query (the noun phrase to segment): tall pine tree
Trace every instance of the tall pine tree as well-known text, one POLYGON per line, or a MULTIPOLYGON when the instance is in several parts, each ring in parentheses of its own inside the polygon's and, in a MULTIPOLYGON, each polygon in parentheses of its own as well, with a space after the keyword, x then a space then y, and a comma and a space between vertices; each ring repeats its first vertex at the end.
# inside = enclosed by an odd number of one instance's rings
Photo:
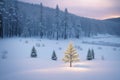
POLYGON ((40 24, 39 25, 40 29, 40 33, 41 39, 44 35, 44 31, 43 18, 43 6, 41 2, 40 5, 40 24))
POLYGON ((66 39, 67 39, 67 34, 68 22, 68 11, 66 7, 64 14, 64 21, 63 19, 64 23, 63 21, 64 29, 63 38, 66 39))
POLYGON ((0 37, 3 38, 3 12, 4 4, 4 0, 0 0, 0 37))
POLYGON ((55 19, 55 31, 57 41, 59 37, 60 24, 59 20, 60 22, 59 17, 60 17, 59 12, 59 6, 57 4, 56 8, 56 12, 55 17, 56 21, 55 19))
POLYGON ((95 59, 95 56, 93 48, 91 51, 92 55, 92 59, 95 59))

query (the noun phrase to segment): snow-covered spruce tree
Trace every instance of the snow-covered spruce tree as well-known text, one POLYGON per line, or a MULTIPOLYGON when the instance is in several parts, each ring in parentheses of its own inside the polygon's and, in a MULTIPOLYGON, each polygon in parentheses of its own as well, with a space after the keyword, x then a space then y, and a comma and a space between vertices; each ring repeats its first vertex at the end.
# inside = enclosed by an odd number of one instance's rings
POLYGON ((56 8, 55 19, 55 29, 56 39, 57 41, 59 37, 60 27, 60 22, 59 17, 60 19, 59 10, 59 6, 57 4, 56 8))
POLYGON ((0 0, 0 38, 3 38, 3 9, 4 1, 2 0, 0 0))
POLYGON ((64 18, 63 23, 64 29, 63 38, 66 39, 67 39, 67 35, 68 23, 68 11, 66 7, 64 14, 64 18))
POLYGON ((19 35, 17 34, 18 32, 17 33, 18 29, 18 22, 19 24, 18 19, 18 15, 17 14, 18 10, 17 3, 19 1, 15 0, 0 0, 0 17, 2 20, 2 27, 0 31, 0 36, 2 33, 2 38, 3 36, 6 37, 11 37, 19 35))
POLYGON ((3 38, 3 30, 2 21, 2 17, 0 13, 0 38, 3 38))
POLYGON ((92 49, 91 51, 92 55, 92 59, 96 58, 95 57, 94 50, 92 49))
POLYGON ((55 51, 53 51, 51 59, 56 61, 57 59, 57 57, 55 51))
POLYGON ((44 4, 40 3, 40 26, 39 24, 40 30, 40 36, 42 39, 44 35, 44 31, 43 18, 43 5, 44 4))
POLYGON ((87 56, 87 60, 92 60, 93 58, 93 56, 90 49, 89 48, 87 56))
POLYGON ((64 62, 66 63, 70 63, 70 67, 72 67, 72 63, 74 62, 78 62, 79 60, 79 56, 76 51, 72 44, 73 43, 70 43, 65 53, 65 55, 63 59, 64 62))
POLYGON ((81 35, 82 29, 81 28, 81 24, 77 24, 79 25, 76 25, 75 30, 75 37, 79 39, 81 35))
POLYGON ((37 53, 35 47, 33 46, 31 54, 31 58, 32 56, 33 58, 37 57, 37 53))
POLYGON ((16 0, 14 2, 14 11, 13 15, 14 21, 14 27, 15 25, 14 29, 15 27, 14 32, 15 37, 16 36, 20 36, 20 29, 18 15, 19 17, 18 13, 19 15, 18 9, 19 11, 18 5, 18 1, 16 0))
POLYGON ((9 32, 9 37, 17 36, 17 31, 16 33, 18 26, 18 21, 17 8, 17 1, 15 0, 11 0, 9 4, 10 4, 10 6, 8 10, 9 14, 8 17, 9 15, 9 21, 10 29, 9 27, 10 34, 9 32))
POLYGON ((24 37, 28 37, 30 35, 29 32, 28 27, 26 25, 23 29, 22 36, 24 37))

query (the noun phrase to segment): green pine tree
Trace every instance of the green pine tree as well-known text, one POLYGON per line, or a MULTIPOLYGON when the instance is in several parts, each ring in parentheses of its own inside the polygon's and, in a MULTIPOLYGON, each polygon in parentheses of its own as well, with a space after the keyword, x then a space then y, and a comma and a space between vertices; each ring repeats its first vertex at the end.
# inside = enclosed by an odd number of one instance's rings
POLYGON ((92 49, 91 51, 92 55, 92 59, 96 58, 95 57, 94 50, 92 49))
POLYGON ((31 57, 37 57, 37 53, 35 47, 33 46, 31 54, 31 57))
POLYGON ((51 58, 53 60, 57 60, 57 57, 55 52, 54 50, 51 58))
POLYGON ((87 56, 87 60, 92 60, 93 58, 92 54, 90 49, 89 48, 87 56))
POLYGON ((71 43, 70 43, 65 53, 65 55, 63 59, 63 61, 67 63, 67 62, 70 63, 70 67, 72 67, 72 63, 74 62, 78 62, 79 60, 78 56, 79 58, 79 56, 71 43))

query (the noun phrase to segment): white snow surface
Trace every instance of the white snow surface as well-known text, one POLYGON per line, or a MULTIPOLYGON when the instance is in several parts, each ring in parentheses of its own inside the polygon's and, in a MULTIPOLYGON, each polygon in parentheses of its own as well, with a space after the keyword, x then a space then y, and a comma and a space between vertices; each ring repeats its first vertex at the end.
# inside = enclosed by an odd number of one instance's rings
POLYGON ((0 80, 120 80, 120 47, 110 46, 99 45, 85 44, 81 42, 84 41, 97 41, 102 42, 102 41, 114 43, 120 43, 120 38, 111 36, 103 37, 100 36, 99 38, 83 38, 79 39, 59 40, 54 40, 35 38, 12 38, 0 39, 0 80), (73 67, 69 68, 69 63, 64 63, 62 60, 64 53, 70 42, 72 42, 76 49, 79 55, 80 61, 81 62, 73 63, 73 67), (90 49, 94 49, 95 55, 95 59, 90 61, 87 61, 86 58, 89 47, 90 49), (31 51, 34 45, 37 51, 37 58, 32 58, 30 57, 31 51), (54 49, 59 60, 55 61, 51 60, 51 56, 54 49), (3 54, 5 54, 5 59, 2 58, 3 54), (104 60, 101 59, 101 56, 104 56, 104 60), (40 46, 37 46, 37 44, 40 44, 40 46))

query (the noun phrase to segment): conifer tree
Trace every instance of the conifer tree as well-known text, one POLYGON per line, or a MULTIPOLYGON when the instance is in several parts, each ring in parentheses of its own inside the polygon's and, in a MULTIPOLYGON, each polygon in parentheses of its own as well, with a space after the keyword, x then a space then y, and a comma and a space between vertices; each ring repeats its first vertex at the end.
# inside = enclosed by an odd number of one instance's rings
POLYGON ((55 52, 54 50, 51 58, 53 60, 57 60, 57 57, 55 52))
POLYGON ((44 33, 44 28, 45 28, 43 24, 43 5, 44 4, 40 3, 40 26, 39 24, 40 28, 40 33, 41 39, 44 35, 44 34, 43 31, 44 33))
POLYGON ((68 12, 67 8, 65 8, 64 17, 64 23, 63 21, 64 25, 64 39, 67 39, 67 34, 68 22, 68 12))
POLYGON ((59 21, 60 16, 59 11, 59 7, 60 6, 56 5, 56 9, 55 18, 56 22, 55 20, 55 29, 56 37, 57 41, 59 37, 60 23, 60 19, 59 21))
POLYGON ((37 53, 35 47, 33 46, 31 54, 31 57, 37 57, 37 53))
POLYGON ((3 38, 3 12, 4 0, 0 0, 0 38, 3 38))
POLYGON ((64 62, 66 63, 70 63, 70 67, 72 67, 72 63, 74 62, 78 62, 79 60, 78 56, 79 58, 79 56, 73 46, 72 43, 70 43, 65 53, 65 55, 63 59, 64 62))
POLYGON ((92 59, 96 58, 95 57, 94 50, 92 49, 91 51, 92 55, 92 59))
POLYGON ((89 48, 87 56, 87 60, 92 60, 93 58, 92 54, 90 49, 89 48))

